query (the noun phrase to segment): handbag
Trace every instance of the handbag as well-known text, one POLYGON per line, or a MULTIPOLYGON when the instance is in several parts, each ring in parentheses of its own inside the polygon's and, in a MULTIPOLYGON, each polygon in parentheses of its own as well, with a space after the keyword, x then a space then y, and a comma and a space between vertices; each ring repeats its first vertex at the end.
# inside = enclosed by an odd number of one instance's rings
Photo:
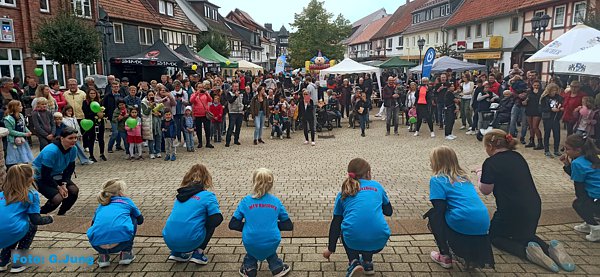
POLYGON ((205 110, 205 114, 207 118, 207 119, 212 121, 214 118, 214 114, 207 109, 205 105, 201 100, 200 102, 204 108, 205 110))

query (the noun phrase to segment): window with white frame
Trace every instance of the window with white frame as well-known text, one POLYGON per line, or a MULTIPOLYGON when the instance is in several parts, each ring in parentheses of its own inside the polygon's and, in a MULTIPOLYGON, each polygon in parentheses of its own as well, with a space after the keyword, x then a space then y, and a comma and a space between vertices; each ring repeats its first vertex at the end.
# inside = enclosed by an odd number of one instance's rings
POLYGON ((0 76, 14 77, 18 77, 23 81, 23 65, 22 54, 20 49, 14 49, 0 48, 0 76))
POLYGON ((493 21, 489 21, 488 23, 487 21, 486 30, 486 35, 489 36, 493 36, 494 30, 494 23, 493 21))
POLYGON ((217 11, 215 10, 213 10, 213 20, 215 20, 216 22, 217 18, 217 11))
POLYGON ((47 13, 50 12, 49 1, 50 0, 40 0, 40 11, 43 12, 47 13))
POLYGON ((79 85, 83 85, 84 79, 88 76, 97 74, 96 73, 96 63, 90 65, 80 64, 75 64, 75 67, 76 79, 79 85))
POLYGON ((392 48, 393 43, 393 39, 391 38, 390 37, 387 41, 387 48, 390 49, 392 48))
POLYGON ((471 37, 471 25, 467 26, 466 25, 466 30, 465 35, 466 39, 470 39, 471 37))
POLYGON ((440 15, 443 16, 441 17, 446 16, 446 10, 445 5, 441 5, 443 6, 440 6, 440 15))
POLYGON ((194 36, 190 34, 188 34, 188 45, 190 46, 194 46, 195 42, 195 36, 194 36))
POLYGON ((476 27, 475 33, 476 37, 481 37, 482 35, 482 26, 481 24, 477 24, 476 27))
POLYGON ((63 87, 65 86, 65 81, 64 66, 56 62, 47 59, 43 56, 37 58, 36 63, 37 67, 43 68, 43 75, 39 77, 39 82, 44 84, 48 84, 52 80, 58 80, 60 86, 63 87))
POLYGON ((162 14, 166 14, 166 2, 163 0, 159 0, 159 13, 162 14))
POLYGON ((450 4, 447 4, 445 5, 446 9, 446 15, 450 15, 450 4))
POLYGON ((114 38, 114 42, 117 43, 121 44, 124 43, 124 35, 123 24, 119 23, 113 23, 114 38))
POLYGON ((546 14, 545 10, 539 10, 534 12, 534 16, 536 16, 540 17, 544 15, 545 14, 546 14))
POLYGON ((398 42, 398 47, 403 47, 403 43, 404 41, 403 37, 399 37, 398 42))
POLYGON ((519 28, 519 17, 515 16, 516 17, 512 17, 511 20, 510 31, 511 33, 518 32, 519 28))
POLYGON ((152 45, 153 41, 154 43, 153 36, 153 32, 151 28, 139 27, 139 41, 141 45, 152 45))
POLYGON ((5 6, 16 7, 16 0, 0 0, 0 6, 5 6))
POLYGON ((91 0, 72 0, 73 11, 76 16, 82 17, 91 18, 91 0))
POLYGON ((572 24, 574 25, 579 23, 583 23, 584 19, 585 21, 587 5, 586 2, 576 2, 578 3, 574 3, 573 9, 572 24))
POLYGON ((161 39, 164 43, 168 44, 170 43, 168 35, 168 31, 164 30, 161 33, 161 39))
POLYGON ((209 7, 205 6, 204 9, 204 14, 206 18, 209 18, 210 16, 210 11, 209 7))
POLYGON ((170 2, 167 2, 167 15, 172 16, 174 15, 174 4, 170 2))
POLYGON ((564 25, 566 14, 566 7, 565 5, 561 5, 554 8, 553 25, 553 27, 563 27, 564 25))

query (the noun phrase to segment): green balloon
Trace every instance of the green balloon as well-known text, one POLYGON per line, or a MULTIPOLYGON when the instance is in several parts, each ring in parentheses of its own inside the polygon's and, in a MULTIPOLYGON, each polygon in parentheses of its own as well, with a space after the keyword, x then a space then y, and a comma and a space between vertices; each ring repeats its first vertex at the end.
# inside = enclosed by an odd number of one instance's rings
POLYGON ((136 127, 137 125, 137 120, 133 118, 129 117, 126 121, 126 125, 130 128, 132 129, 136 127))
POLYGON ((43 75, 43 69, 41 68, 35 68, 34 70, 34 74, 38 77, 39 77, 43 75))
POLYGON ((86 131, 90 130, 93 126, 94 124, 92 120, 87 119, 83 119, 80 123, 81 126, 84 131, 86 131))
POLYGON ((96 101, 92 101, 90 105, 90 109, 95 113, 97 113, 101 111, 101 107, 99 103, 96 101))
POLYGON ((409 120, 409 123, 414 124, 418 121, 417 120, 415 117, 411 117, 409 120))

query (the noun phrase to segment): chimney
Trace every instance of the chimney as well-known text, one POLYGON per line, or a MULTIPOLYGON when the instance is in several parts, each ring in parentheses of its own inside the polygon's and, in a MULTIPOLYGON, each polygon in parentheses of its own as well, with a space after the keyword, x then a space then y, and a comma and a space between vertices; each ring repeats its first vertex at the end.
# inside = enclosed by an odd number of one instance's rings
POLYGON ((271 30, 272 30, 272 24, 270 23, 265 23, 264 25, 266 29, 271 30))

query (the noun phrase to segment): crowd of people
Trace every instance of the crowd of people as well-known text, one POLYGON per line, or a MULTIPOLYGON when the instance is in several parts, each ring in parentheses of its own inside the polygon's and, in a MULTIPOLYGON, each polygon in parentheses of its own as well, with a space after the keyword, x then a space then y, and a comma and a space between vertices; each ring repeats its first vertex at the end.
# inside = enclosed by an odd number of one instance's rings
MULTIPOLYGON (((0 193, 0 213, 9 215, 0 219, 0 240, 0 271, 9 269, 11 248, 28 249, 39 225, 50 224, 54 218, 47 215, 57 209, 57 215, 65 215, 78 199, 78 187, 72 180, 76 159, 82 164, 96 163, 95 149, 97 143, 101 160, 106 161, 105 152, 124 151, 128 160, 142 160, 145 146, 151 159, 176 160, 176 148, 181 145, 191 152, 203 147, 211 149, 225 137, 225 147, 241 145, 240 132, 243 121, 254 121, 253 145, 263 144, 263 129, 270 127, 272 139, 290 138, 290 134, 303 129, 305 144, 315 145, 315 130, 328 124, 341 128, 342 118, 348 117, 348 127, 354 128, 357 120, 364 138, 370 121, 369 111, 381 104, 378 116, 386 120, 385 135, 399 135, 402 124, 417 137, 424 120, 434 138, 434 124, 443 130, 446 140, 454 140, 454 123, 460 117, 462 130, 480 135, 488 157, 476 173, 479 179, 471 181, 451 147, 437 147, 431 153, 430 200, 433 208, 425 214, 439 249, 431 253, 431 259, 444 268, 450 268, 455 260, 468 268, 494 268, 493 246, 555 272, 575 270, 575 263, 558 240, 546 242, 535 235, 541 212, 541 201, 526 160, 515 149, 518 144, 545 151, 547 157, 559 156, 574 183, 576 199, 572 207, 585 222, 573 228, 585 234, 588 241, 600 241, 600 151, 597 147, 597 118, 600 107, 599 84, 597 77, 582 81, 572 80, 566 88, 557 77, 543 87, 534 71, 523 73, 516 65, 505 79, 500 73, 481 74, 445 72, 419 81, 405 76, 383 76, 386 83, 379 94, 370 76, 331 76, 320 86, 309 76, 288 78, 273 74, 249 76, 241 72, 225 80, 216 74, 201 80, 195 74, 188 77, 163 75, 160 81, 143 82, 131 87, 127 79, 108 76, 109 86, 101 91, 89 77, 80 89, 75 78, 67 81, 67 91, 61 93, 55 80, 48 85, 37 84, 36 78, 28 78, 22 90, 9 78, 0 79, 0 98, 5 115, 3 124, 10 132, 4 143, 8 172, 0 193), (483 195, 495 195, 497 210, 490 222, 487 209, 477 194, 476 187, 483 195), (31 153, 33 128, 41 152, 35 159, 31 153), (103 139, 107 121, 112 129, 107 148, 103 139), (559 146, 563 123, 568 136, 563 149, 559 146), (91 120, 94 126, 83 128, 83 119, 91 120), (49 200, 41 207, 38 192, 49 200), (548 150, 551 132, 553 136, 553 154, 548 150), (104 107, 94 112, 95 101, 104 107), (543 138, 539 127, 540 121, 545 129, 543 138)), ((345 179, 335 201, 328 246, 322 255, 329 260, 340 238, 348 258, 348 277, 360 272, 374 273, 373 256, 386 246, 391 232, 383 216, 392 216, 393 209, 383 186, 371 178, 371 167, 367 161, 359 158, 350 161, 345 179)), ((204 165, 196 164, 184 176, 170 215, 163 230, 163 237, 170 250, 169 260, 206 264, 210 261, 204 252, 215 230, 223 221, 210 172, 204 165)), ((274 177, 270 170, 262 168, 253 173, 252 194, 242 199, 229 224, 230 229, 240 231, 247 252, 240 270, 241 276, 257 276, 257 261, 267 260, 273 276, 284 276, 292 269, 275 254, 281 239, 280 232, 293 230, 293 224, 282 202, 272 194, 274 177)), ((120 253, 119 264, 128 265, 134 260, 133 244, 138 225, 144 222, 142 213, 127 195, 125 181, 112 179, 104 183, 98 195, 99 205, 87 234, 91 245, 99 254, 97 262, 101 268, 110 265, 110 254, 120 253)), ((15 263, 10 271, 22 272, 26 268, 15 263)))

